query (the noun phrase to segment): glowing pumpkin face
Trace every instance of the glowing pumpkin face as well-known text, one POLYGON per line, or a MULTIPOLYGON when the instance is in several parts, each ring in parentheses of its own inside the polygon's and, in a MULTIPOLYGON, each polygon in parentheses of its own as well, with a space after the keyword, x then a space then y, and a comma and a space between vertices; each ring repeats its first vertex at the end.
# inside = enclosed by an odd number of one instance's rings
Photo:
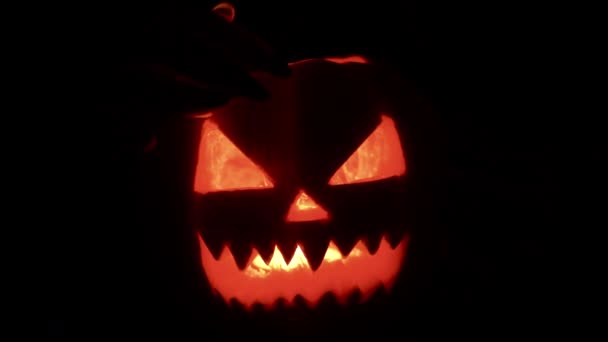
POLYGON ((284 80, 265 74, 255 74, 256 78, 269 90, 271 97, 267 102, 237 98, 206 116, 202 124, 194 186, 202 265, 210 284, 225 301, 236 300, 248 308, 257 303, 270 309, 280 298, 290 303, 298 296, 312 307, 329 291, 343 304, 353 292, 360 292, 360 300, 366 301, 378 287, 391 288, 403 264, 409 239, 402 218, 402 199, 407 178, 405 156, 398 127, 383 97, 375 87, 370 65, 358 56, 345 59, 308 60, 292 64, 293 75, 284 80))

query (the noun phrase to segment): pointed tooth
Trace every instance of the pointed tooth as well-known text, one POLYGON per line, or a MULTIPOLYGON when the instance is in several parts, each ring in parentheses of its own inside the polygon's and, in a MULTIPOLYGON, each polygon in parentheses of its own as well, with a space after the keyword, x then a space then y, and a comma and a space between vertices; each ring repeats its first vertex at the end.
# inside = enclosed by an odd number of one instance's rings
POLYGON ((294 297, 294 301, 293 302, 295 307, 301 310, 303 309, 307 309, 309 305, 309 304, 305 298, 301 295, 299 294, 294 297))
POLYGON ((334 239, 334 242, 338 248, 342 255, 344 257, 348 256, 358 241, 357 237, 349 234, 344 234, 340 236, 336 236, 334 239))
POLYGON ((311 269, 315 271, 319 268, 323 260, 328 248, 329 244, 329 238, 318 237, 317 239, 313 238, 307 238, 300 242, 300 245, 305 256, 311 269))
POLYGON ((242 242, 235 242, 237 241, 231 243, 230 250, 239 269, 243 271, 247 265, 251 256, 252 251, 252 247, 250 244, 242 242))
POLYGON ((388 242, 392 249, 395 249, 399 243, 403 240, 404 234, 402 231, 398 231, 394 230, 389 232, 386 236, 386 238, 388 242))
POLYGON ((288 308, 289 304, 289 303, 285 298, 281 297, 274 302, 274 303, 272 307, 275 310, 284 310, 288 308))
POLYGON ((278 243, 278 248, 282 255, 285 261, 285 263, 289 265, 289 264, 295 253, 295 252, 297 245, 295 241, 283 241, 278 243))
POLYGON ((263 260, 267 265, 269 264, 273 256, 275 248, 275 244, 271 241, 267 241, 269 242, 259 242, 255 243, 254 248, 256 249, 263 260))
POLYGON ((247 241, 252 241, 253 246, 256 250, 264 262, 268 265, 272 259, 275 249, 276 244, 277 243, 273 242, 272 229, 263 230, 251 237, 247 241))
POLYGON ((336 296, 333 292, 327 292, 315 303, 313 303, 313 307, 316 307, 320 312, 324 312, 331 316, 331 313, 335 313, 339 307, 338 300, 336 296))
POLYGON ((387 288, 385 284, 381 283, 377 289, 379 298, 381 302, 386 303, 388 302, 390 297, 389 296, 390 292, 389 288, 387 288))
POLYGON ((371 295, 369 297, 367 301, 369 303, 372 305, 378 306, 382 304, 386 301, 387 293, 386 289, 383 284, 379 284, 373 291, 371 295))
POLYGON ((274 255, 275 244, 271 242, 268 243, 261 244, 257 244, 256 248, 260 254, 260 255, 266 264, 266 265, 270 264, 270 260, 272 260, 272 256, 274 255))
POLYGON ((363 297, 362 292, 359 287, 358 287, 353 290, 353 291, 348 297, 346 301, 346 304, 350 306, 352 306, 360 303, 363 297))
POLYGON ((218 308, 226 308, 227 305, 229 305, 229 301, 216 290, 214 289, 212 293, 213 293, 213 295, 211 299, 214 306, 218 308))
POLYGON ((229 302, 229 305, 231 309, 237 312, 244 312, 246 307, 235 298, 231 298, 229 302))
POLYGON ((258 302, 255 302, 251 307, 249 311, 250 311, 259 315, 265 312, 265 309, 264 305, 258 302))
POLYGON ((373 255, 378 251, 380 243, 382 239, 382 235, 377 233, 371 233, 367 235, 364 241, 364 242, 370 254, 373 255))
POLYGON ((204 234, 203 236, 202 234, 202 239, 205 244, 207 248, 211 253, 215 259, 215 260, 219 260, 220 257, 223 250, 225 246, 225 242, 220 238, 212 234, 204 234))

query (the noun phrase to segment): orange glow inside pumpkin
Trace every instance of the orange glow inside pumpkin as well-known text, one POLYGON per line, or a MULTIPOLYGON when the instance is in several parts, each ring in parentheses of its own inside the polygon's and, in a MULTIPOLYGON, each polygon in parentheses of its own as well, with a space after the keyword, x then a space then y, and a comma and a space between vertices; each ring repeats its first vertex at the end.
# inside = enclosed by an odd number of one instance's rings
POLYGON ((195 178, 194 190, 199 193, 204 194, 210 192, 219 191, 253 189, 271 188, 274 186, 272 181, 259 166, 254 163, 227 138, 212 119, 207 119, 203 124, 201 134, 195 178))
POLYGON ((241 271, 237 266, 229 248, 225 247, 218 260, 214 258, 201 237, 199 236, 202 263, 210 285, 227 301, 235 299, 248 308, 257 302, 270 309, 280 297, 292 304, 295 296, 301 295, 313 308, 325 293, 332 292, 341 303, 346 302, 349 296, 358 288, 361 292, 361 301, 367 300, 379 286, 383 286, 387 289, 391 290, 403 262, 409 239, 407 235, 393 250, 386 240, 382 239, 376 254, 370 254, 365 244, 360 240, 347 256, 343 256, 335 244, 330 242, 321 265, 313 272, 300 245, 297 246, 294 256, 290 262, 286 263, 279 249, 275 247, 274 253, 269 263, 265 263, 259 253, 254 249, 245 268, 241 271))
POLYGON ((395 176, 400 176, 404 174, 406 170, 406 165, 398 133, 393 120, 385 115, 381 115, 381 122, 375 130, 360 146, 334 174, 329 181, 329 185, 336 185, 366 182, 383 179, 395 176))
POLYGON ((297 222, 308 221, 327 220, 329 216, 327 211, 316 203, 308 194, 301 190, 298 194, 295 199, 291 205, 286 218, 286 222, 297 222))

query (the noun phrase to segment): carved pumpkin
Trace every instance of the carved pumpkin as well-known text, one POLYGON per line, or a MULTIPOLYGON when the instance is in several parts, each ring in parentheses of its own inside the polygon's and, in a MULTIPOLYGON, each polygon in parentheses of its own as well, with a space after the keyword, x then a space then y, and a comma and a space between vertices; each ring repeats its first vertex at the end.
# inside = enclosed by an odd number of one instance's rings
POLYGON ((358 292, 360 301, 367 301, 378 287, 390 290, 402 268, 410 236, 403 220, 403 198, 408 179, 407 149, 391 106, 379 87, 373 65, 360 57, 305 60, 291 64, 292 74, 289 78, 278 78, 265 73, 253 73, 272 95, 266 102, 236 97, 226 105, 203 116, 194 181, 196 224, 199 233, 202 267, 211 287, 227 302, 235 300, 247 308, 258 303, 269 309, 279 300, 291 304, 299 296, 312 308, 329 292, 343 305, 354 292, 358 292))

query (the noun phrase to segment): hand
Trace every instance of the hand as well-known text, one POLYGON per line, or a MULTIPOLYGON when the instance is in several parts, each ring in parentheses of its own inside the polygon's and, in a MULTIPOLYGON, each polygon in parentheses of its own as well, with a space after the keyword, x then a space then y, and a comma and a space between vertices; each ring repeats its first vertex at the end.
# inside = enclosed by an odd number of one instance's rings
POLYGON ((248 72, 254 69, 261 69, 279 75, 289 75, 289 69, 286 61, 280 58, 277 53, 258 37, 232 23, 234 16, 234 7, 225 3, 221 3, 212 9, 205 9, 198 11, 194 9, 167 11, 163 9, 151 10, 145 15, 140 14, 136 22, 131 22, 128 17, 124 23, 117 25, 121 30, 112 29, 117 33, 108 35, 108 44, 98 44, 95 48, 100 56, 107 56, 104 64, 108 64, 108 60, 113 61, 109 65, 122 75, 116 77, 121 79, 132 101, 137 101, 136 97, 141 97, 141 103, 136 106, 136 111, 165 107, 167 111, 183 112, 221 105, 231 97, 241 95, 264 99, 268 95, 261 85, 249 76, 248 72), (175 95, 172 102, 166 94, 175 95), (126 83, 125 77, 130 78, 126 83))
MULTIPOLYGON (((264 98, 268 96, 264 88, 248 75, 248 70, 261 69, 279 75, 289 75, 287 63, 283 60, 261 39, 232 23, 235 13, 233 7, 226 3, 221 3, 212 9, 193 16, 182 13, 171 19, 164 19, 159 26, 156 22, 145 24, 153 29, 149 31, 134 30, 134 34, 145 36, 151 40, 133 38, 143 43, 127 50, 137 59, 132 66, 151 77, 156 77, 157 82, 170 82, 186 93, 193 93, 195 98, 181 99, 182 103, 194 106, 214 106, 227 101, 230 97, 240 95, 264 98)), ((187 111, 188 108, 178 108, 187 111)))
POLYGON ((242 95, 260 98, 267 96, 263 88, 247 74, 253 69, 262 69, 278 75, 286 75, 290 72, 287 63, 260 38, 231 22, 234 17, 234 10, 230 5, 177 7, 169 8, 148 4, 144 7, 112 9, 73 9, 72 16, 64 17, 40 8, 33 14, 27 13, 18 32, 13 36, 17 46, 7 48, 7 57, 15 56, 14 66, 4 63, 15 72, 16 79, 24 85, 31 97, 42 98, 48 104, 66 100, 59 105, 64 113, 70 107, 76 107, 73 112, 78 116, 111 115, 121 108, 145 117, 158 114, 171 115, 220 105, 233 96, 242 95), (62 94, 71 94, 69 100, 62 98, 62 94))
POLYGON ((110 17, 102 13, 89 13, 76 10, 71 20, 57 20, 50 15, 46 17, 49 23, 40 22, 43 18, 34 18, 43 29, 34 30, 31 37, 18 39, 27 42, 27 50, 20 50, 20 54, 32 59, 32 63, 19 56, 19 64, 27 64, 26 68, 19 68, 20 74, 25 70, 34 77, 18 77, 25 81, 30 102, 42 105, 40 110, 29 110, 28 117, 33 113, 45 113, 43 118, 45 130, 51 125, 62 131, 67 127, 84 126, 75 133, 85 135, 74 137, 79 140, 103 135, 105 148, 110 148, 108 139, 128 137, 139 142, 126 142, 140 146, 147 144, 158 125, 165 120, 206 110, 224 103, 234 96, 240 95, 263 98, 267 95, 264 89, 247 74, 252 69, 262 69, 278 75, 286 75, 290 72, 287 63, 261 39, 231 22, 234 12, 231 6, 220 4, 214 8, 161 8, 149 3, 145 8, 124 9, 110 17))
MULTIPOLYGON (((49 178, 46 184, 61 184, 59 175, 73 181, 78 177, 87 178, 88 173, 122 165, 116 158, 131 158, 142 153, 162 125, 167 121, 217 106, 238 95, 266 97, 264 89, 247 74, 250 69, 263 69, 282 76, 290 73, 287 64, 259 38, 230 22, 232 10, 224 5, 213 11, 212 7, 196 8, 160 8, 149 2, 145 8, 121 8, 121 12, 73 8, 72 16, 62 18, 47 10, 38 8, 33 14, 29 11, 23 16, 20 36, 14 35, 15 46, 7 48, 5 67, 13 77, 9 91, 16 94, 6 97, 16 102, 11 108, 12 115, 24 128, 19 139, 19 156, 36 156, 36 163, 45 163, 45 173, 49 178), (216 13, 230 14, 221 16, 216 13)), ((27 168, 23 161, 15 164, 27 168)))

